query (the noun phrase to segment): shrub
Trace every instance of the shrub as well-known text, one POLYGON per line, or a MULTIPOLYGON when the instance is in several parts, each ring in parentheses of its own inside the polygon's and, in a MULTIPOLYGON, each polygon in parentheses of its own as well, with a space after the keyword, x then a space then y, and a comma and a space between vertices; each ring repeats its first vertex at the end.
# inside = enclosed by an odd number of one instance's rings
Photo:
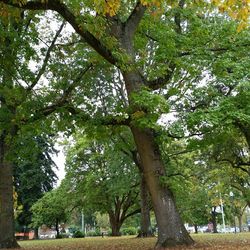
POLYGON ((83 232, 79 231, 75 231, 73 234, 73 238, 84 238, 85 236, 83 232))
POLYGON ((61 234, 57 235, 56 234, 56 239, 62 239, 63 237, 63 235, 61 234))
POLYGON ((86 235, 87 236, 101 236, 101 233, 99 229, 95 229, 97 230, 92 230, 87 232, 86 235))
POLYGON ((137 229, 134 227, 129 227, 127 228, 122 228, 121 230, 121 234, 124 235, 136 235, 137 233, 137 229))

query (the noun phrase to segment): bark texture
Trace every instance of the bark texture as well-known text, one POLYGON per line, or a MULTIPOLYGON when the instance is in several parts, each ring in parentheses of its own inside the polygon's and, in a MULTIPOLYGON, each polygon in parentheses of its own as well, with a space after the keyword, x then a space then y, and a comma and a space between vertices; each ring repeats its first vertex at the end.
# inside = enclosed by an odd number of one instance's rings
POLYGON ((138 237, 149 237, 153 236, 152 229, 151 230, 150 211, 151 206, 150 203, 150 199, 148 190, 146 185, 146 181, 142 173, 141 180, 140 191, 140 195, 141 201, 140 199, 141 211, 141 226, 140 231, 138 237))
POLYGON ((19 246, 15 238, 14 232, 14 225, 13 202, 13 193, 12 166, 9 164, 1 162, 0 165, 0 249, 9 248, 18 248, 19 246))
POLYGON ((111 227, 111 236, 119 236, 121 235, 120 230, 122 223, 119 217, 120 216, 114 213, 112 212, 114 211, 110 211, 109 214, 109 219, 111 227))
POLYGON ((132 132, 134 136, 137 147, 142 163, 144 176, 150 193, 153 206, 156 218, 158 229, 158 239, 155 249, 161 249, 167 247, 175 246, 180 245, 189 245, 193 244, 193 240, 189 235, 183 224, 179 214, 177 210, 173 195, 171 191, 168 187, 161 184, 160 177, 165 175, 165 170, 162 161, 160 157, 160 153, 158 148, 154 141, 154 136, 152 131, 145 129, 141 130, 132 126, 132 132))
POLYGON ((131 151, 134 163, 135 163, 138 168, 139 171, 141 176, 140 185, 140 200, 141 216, 140 227, 140 231, 137 237, 142 237, 142 238, 146 237, 150 237, 154 236, 151 226, 150 213, 151 208, 150 195, 147 187, 146 180, 143 174, 143 168, 141 165, 141 161, 138 153, 137 150, 132 150, 134 151, 131 151))
POLYGON ((213 207, 213 211, 211 213, 211 221, 213 225, 213 233, 218 233, 217 226, 217 212, 215 211, 216 209, 216 207, 213 207))

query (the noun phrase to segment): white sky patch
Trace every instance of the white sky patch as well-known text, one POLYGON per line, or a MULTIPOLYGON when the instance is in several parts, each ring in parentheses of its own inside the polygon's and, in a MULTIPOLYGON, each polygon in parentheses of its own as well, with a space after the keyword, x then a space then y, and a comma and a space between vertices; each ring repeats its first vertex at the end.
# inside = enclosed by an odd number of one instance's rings
POLYGON ((65 175, 65 162, 66 158, 64 152, 63 146, 57 143, 55 147, 57 151, 58 150, 59 151, 57 155, 55 154, 54 154, 51 156, 53 160, 56 164, 58 168, 58 169, 55 168, 54 170, 58 178, 58 180, 56 186, 59 186, 62 180, 64 179, 65 175))
POLYGON ((162 114, 158 121, 156 122, 160 125, 164 127, 168 127, 170 125, 175 121, 177 120, 176 116, 176 112, 169 112, 171 113, 163 114, 162 114))

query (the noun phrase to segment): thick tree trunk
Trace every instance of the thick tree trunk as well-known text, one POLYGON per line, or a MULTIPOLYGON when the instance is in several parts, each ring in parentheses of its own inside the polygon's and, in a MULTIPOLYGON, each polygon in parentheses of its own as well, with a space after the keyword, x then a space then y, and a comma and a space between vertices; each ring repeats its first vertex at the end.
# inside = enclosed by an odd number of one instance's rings
POLYGON ((0 163, 0 249, 7 248, 18 248, 19 246, 15 238, 14 223, 13 197, 13 181, 12 168, 11 164, 4 163, 2 160, 0 163))
POLYGON ((116 218, 113 214, 109 213, 109 219, 111 227, 111 236, 121 236, 120 230, 122 223, 118 220, 116 218))
POLYGON ((140 200, 141 210, 141 226, 140 231, 138 237, 149 237, 153 236, 152 230, 151 230, 150 211, 150 203, 148 190, 146 185, 146 181, 142 173, 141 177, 140 194, 141 202, 140 200))
MULTIPOLYGON (((150 194, 158 228, 158 240, 154 249, 162 249, 166 247, 181 245, 190 245, 194 243, 192 239, 184 226, 180 216, 177 210, 173 194, 167 185, 162 183, 162 178, 166 175, 164 166, 160 155, 160 151, 157 144, 155 142, 155 137, 154 132, 150 129, 144 128, 140 129, 131 123, 131 129, 140 158, 143 174, 150 194)), ((143 80, 138 72, 123 72, 123 76, 131 107, 135 107, 134 112, 138 111, 130 98, 132 93, 139 91, 143 86, 143 80)), ((124 40, 125 50, 131 55, 133 50, 129 41, 124 40)))
POLYGON ((160 153, 157 145, 155 144, 154 139, 155 139, 152 131, 148 129, 143 129, 143 130, 133 127, 131 129, 133 134, 139 155, 142 162, 143 172, 151 197, 154 211, 155 213, 158 229, 158 240, 156 245, 156 249, 161 249, 165 247, 181 245, 190 245, 194 243, 184 226, 177 210, 173 194, 169 188, 161 183, 161 179, 165 174, 165 170, 162 161, 160 157, 160 153))

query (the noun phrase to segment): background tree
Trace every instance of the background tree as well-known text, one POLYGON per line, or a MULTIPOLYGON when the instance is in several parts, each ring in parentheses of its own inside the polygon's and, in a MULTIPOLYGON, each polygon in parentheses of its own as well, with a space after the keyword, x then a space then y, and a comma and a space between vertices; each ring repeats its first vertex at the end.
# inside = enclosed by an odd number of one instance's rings
POLYGON ((59 189, 55 189, 47 193, 33 205, 31 209, 32 215, 32 226, 37 228, 45 224, 50 227, 53 226, 55 227, 57 233, 57 237, 58 237, 60 233, 59 228, 59 223, 64 223, 66 222, 68 217, 67 204, 67 199, 65 199, 65 193, 61 192, 61 190, 59 189))
MULTIPOLYGON (((89 67, 81 71, 78 66, 76 70, 79 75, 70 82, 67 82, 63 91, 54 91, 55 85, 50 88, 40 88, 44 80, 43 76, 47 74, 51 74, 58 64, 52 59, 52 52, 55 47, 55 44, 64 26, 63 22, 56 32, 50 32, 48 37, 44 36, 45 33, 39 33, 37 23, 39 20, 39 15, 31 14, 11 8, 5 8, 1 3, 1 13, 6 13, 1 16, 1 47, 1 68, 0 77, 1 81, 0 98, 1 103, 0 116, 1 148, 0 152, 1 156, 0 179, 0 196, 2 207, 0 215, 0 248, 7 248, 18 247, 14 236, 13 197, 13 166, 15 161, 15 149, 17 138, 30 130, 39 134, 43 128, 51 129, 52 120, 45 121, 45 117, 52 113, 57 108, 65 104, 68 97, 89 67), (31 63, 36 64, 36 69, 30 67, 31 63), (38 50, 36 48, 38 44, 41 45, 38 50), (43 122, 36 121, 44 118, 43 122), (49 68, 50 73, 45 70, 49 68)), ((66 79, 65 71, 61 70, 61 74, 56 76, 63 81, 66 79)), ((53 54, 55 57, 62 52, 58 51, 53 54)), ((48 76, 47 80, 52 80, 48 76)), ((63 70, 66 70, 66 65, 63 70)))
POLYGON ((120 229, 124 221, 129 217, 140 212, 138 201, 138 177, 133 165, 131 159, 116 151, 114 145, 106 140, 101 142, 96 140, 86 138, 78 133, 76 138, 78 138, 74 147, 70 148, 66 163, 67 176, 65 181, 77 198, 76 203, 80 202, 84 208, 84 210, 90 210, 108 214, 112 231, 112 236, 120 235, 120 229))
POLYGON ((54 162, 51 157, 51 154, 56 153, 52 143, 53 137, 38 136, 34 138, 22 138, 20 141, 20 145, 17 145, 15 149, 17 152, 16 161, 14 171, 14 181, 18 196, 18 200, 19 204, 22 204, 23 209, 16 219, 19 227, 19 231, 24 229, 28 230, 31 220, 32 213, 31 213, 30 209, 35 202, 42 197, 44 193, 50 191, 53 187, 57 179, 57 177, 54 171, 56 166, 54 162), (29 149, 22 146, 24 145, 30 145, 29 149))

